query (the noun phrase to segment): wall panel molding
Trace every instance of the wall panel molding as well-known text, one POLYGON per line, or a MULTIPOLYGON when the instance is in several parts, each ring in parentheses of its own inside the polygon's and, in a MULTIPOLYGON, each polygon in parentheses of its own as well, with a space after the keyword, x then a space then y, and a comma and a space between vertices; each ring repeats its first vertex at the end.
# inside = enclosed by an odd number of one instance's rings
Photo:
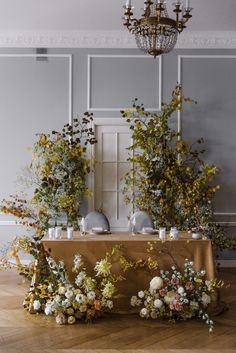
MULTIPOLYGON (((219 59, 236 59, 236 55, 219 55, 215 54, 205 55, 199 55, 195 54, 197 55, 178 55, 178 81, 182 86, 182 70, 183 60, 186 59, 212 59, 210 60, 219 59)), ((229 227, 235 227, 236 225, 236 213, 234 212, 214 212, 214 215, 216 219, 216 222, 224 226, 229 227), (225 219, 227 219, 230 218, 229 222, 225 219)), ((178 122, 177 126, 178 132, 182 132, 182 115, 180 111, 179 110, 177 116, 178 122)))
MULTIPOLYGON (((123 107, 111 108, 104 107, 100 108, 94 107, 91 106, 91 79, 92 75, 91 74, 91 59, 94 58, 118 58, 135 59, 139 58, 143 59, 152 60, 154 59, 150 56, 142 55, 106 55, 101 54, 96 55, 88 55, 87 70, 87 109, 90 111, 116 112, 118 112, 126 108, 123 107)), ((149 107, 151 108, 146 108, 146 110, 151 111, 161 111, 162 98, 163 86, 162 60, 162 56, 156 58, 157 61, 158 59, 158 74, 159 78, 158 83, 158 106, 157 108, 149 107)))
MULTIPOLYGON (((136 48, 134 36, 124 29, 125 30, 97 31, 31 31, 1 31, 0 38, 0 47, 5 48, 33 48, 37 47, 50 48, 136 48)), ((236 49, 236 31, 186 31, 179 36, 176 48, 181 49, 236 49)))
MULTIPOLYGON (((0 60, 1 62, 1 58, 31 58, 43 57, 52 58, 57 58, 59 59, 64 58, 68 60, 68 112, 68 123, 70 124, 72 123, 73 115, 72 107, 73 99, 73 61, 72 63, 73 58, 72 54, 0 54, 0 60)), ((10 220, 8 215, 4 220, 0 220, 0 226, 21 226, 15 222, 17 221, 10 220)), ((6 216, 4 214, 0 212, 0 217, 6 216)), ((1 37, 0 40, 1 42, 1 37)))

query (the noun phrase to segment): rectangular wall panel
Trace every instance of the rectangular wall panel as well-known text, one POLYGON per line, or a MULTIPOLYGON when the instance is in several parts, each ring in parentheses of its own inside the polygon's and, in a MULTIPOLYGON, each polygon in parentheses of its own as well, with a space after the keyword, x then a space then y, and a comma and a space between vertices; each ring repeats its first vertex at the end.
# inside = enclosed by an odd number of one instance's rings
MULTIPOLYGON (((71 105, 72 99, 71 84, 72 80, 71 73, 71 55, 49 55, 46 61, 37 61, 35 55, 27 54, 22 55, 13 54, 11 55, 0 55, 0 171, 0 199, 9 197, 9 195, 23 191, 27 193, 31 192, 30 186, 23 188, 22 186, 21 177, 24 173, 25 166, 30 163, 31 157, 31 153, 28 149, 36 140, 35 133, 45 132, 47 133, 55 129, 61 129, 63 125, 71 121, 71 105)), ((0 234, 1 242, 8 240, 14 235, 26 233, 22 226, 16 226, 13 218, 7 215, 0 214, 0 234)))
POLYGON ((202 136, 205 141, 205 147, 207 151, 205 155, 206 160, 216 165, 220 168, 220 172, 216 179, 221 188, 217 194, 214 203, 216 215, 221 221, 223 216, 227 220, 235 214, 236 217, 236 189, 235 185, 236 163, 235 115, 236 89, 236 56, 224 55, 186 55, 179 58, 179 78, 182 83, 185 95, 189 96, 198 101, 198 105, 186 105, 184 111, 181 115, 181 123, 184 137, 192 142, 202 136))
POLYGON ((161 56, 155 60, 151 57, 142 55, 92 55, 88 57, 88 110, 103 111, 118 111, 124 108, 132 106, 132 99, 137 98, 150 110, 161 110, 162 82, 162 75, 161 56))

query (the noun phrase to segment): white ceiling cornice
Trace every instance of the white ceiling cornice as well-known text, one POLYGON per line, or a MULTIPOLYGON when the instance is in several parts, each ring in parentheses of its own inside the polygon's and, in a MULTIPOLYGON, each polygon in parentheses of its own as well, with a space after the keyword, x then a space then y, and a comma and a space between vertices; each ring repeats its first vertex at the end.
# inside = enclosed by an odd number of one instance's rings
MULTIPOLYGON (((37 48, 41 47, 46 48, 136 48, 134 37, 126 31, 122 30, 114 30, 112 31, 65 31, 61 32, 55 31, 24 31, 20 32, 8 31, 0 31, 0 48, 37 48)), ((191 31, 180 34, 176 47, 176 48, 181 49, 236 49, 236 31, 226 31, 216 32, 204 31, 191 31)))

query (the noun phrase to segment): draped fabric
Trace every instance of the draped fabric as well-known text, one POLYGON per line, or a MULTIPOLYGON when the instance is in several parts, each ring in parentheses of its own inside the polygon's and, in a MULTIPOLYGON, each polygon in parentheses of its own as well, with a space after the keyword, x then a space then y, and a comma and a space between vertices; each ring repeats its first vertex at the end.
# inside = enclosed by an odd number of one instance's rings
MULTIPOLYGON (((158 261, 159 269, 168 270, 174 265, 183 270, 185 259, 193 260, 195 270, 205 269, 207 280, 215 279, 216 275, 211 241, 207 239, 194 240, 186 233, 181 233, 180 239, 176 240, 168 240, 164 242, 159 241, 156 235, 134 235, 124 232, 115 233, 108 235, 90 235, 80 236, 80 232, 76 232, 73 240, 68 240, 64 238, 57 240, 51 240, 44 238, 42 243, 46 251, 48 251, 55 260, 63 260, 67 269, 71 281, 74 275, 71 270, 73 265, 73 259, 75 254, 81 254, 85 265, 89 274, 93 275, 93 268, 97 261, 105 257, 106 253, 111 251, 114 246, 118 244, 122 244, 122 249, 121 254, 131 260, 146 259, 150 256, 158 261), (147 252, 148 243, 155 241, 154 249, 151 253, 147 252)), ((130 270, 124 274, 122 273, 118 257, 111 268, 115 273, 124 275, 126 279, 118 284, 119 292, 123 294, 122 298, 116 299, 116 308, 118 312, 128 312, 132 311, 130 304, 130 297, 137 294, 138 291, 150 288, 148 287, 153 274, 146 268, 135 270, 130 270)), ((217 295, 213 299, 213 303, 214 311, 217 307, 217 295)), ((66 237, 66 232, 62 235, 66 237)))

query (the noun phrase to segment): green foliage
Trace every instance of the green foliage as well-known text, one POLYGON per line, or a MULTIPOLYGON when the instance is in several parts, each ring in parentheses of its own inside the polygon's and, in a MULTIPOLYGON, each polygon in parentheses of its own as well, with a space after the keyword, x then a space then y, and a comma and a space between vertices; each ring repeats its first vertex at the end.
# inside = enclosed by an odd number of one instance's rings
POLYGON ((218 172, 218 168, 205 162, 201 157, 205 151, 201 146, 203 142, 202 137, 191 145, 182 138, 181 134, 171 127, 171 121, 177 111, 182 111, 183 103, 196 103, 182 95, 181 89, 178 85, 173 92, 170 102, 162 104, 162 110, 159 114, 146 111, 143 104, 139 105, 136 98, 133 103, 133 108, 121 112, 126 121, 131 127, 133 144, 129 149, 129 156, 128 161, 132 163, 132 167, 125 177, 125 185, 123 191, 125 195, 125 202, 134 204, 134 209, 146 211, 153 219, 157 227, 163 226, 167 227, 176 226, 183 231, 195 228, 202 230, 207 227, 212 219, 213 211, 212 200, 215 193, 219 190, 219 186, 214 184, 214 177, 218 172))
POLYGON ((86 184, 86 175, 90 173, 92 165, 91 160, 87 158, 87 145, 96 143, 93 130, 89 125, 93 119, 92 114, 86 112, 84 117, 81 122, 78 118, 73 120, 73 126, 66 123, 61 132, 54 131, 50 134, 45 134, 41 133, 37 135, 38 139, 33 147, 33 159, 31 165, 32 172, 37 177, 37 187, 34 192, 33 202, 42 210, 55 219, 63 213, 67 214, 68 223, 77 229, 77 219, 79 215, 79 210, 82 202, 85 196, 90 196, 91 194, 86 184))

